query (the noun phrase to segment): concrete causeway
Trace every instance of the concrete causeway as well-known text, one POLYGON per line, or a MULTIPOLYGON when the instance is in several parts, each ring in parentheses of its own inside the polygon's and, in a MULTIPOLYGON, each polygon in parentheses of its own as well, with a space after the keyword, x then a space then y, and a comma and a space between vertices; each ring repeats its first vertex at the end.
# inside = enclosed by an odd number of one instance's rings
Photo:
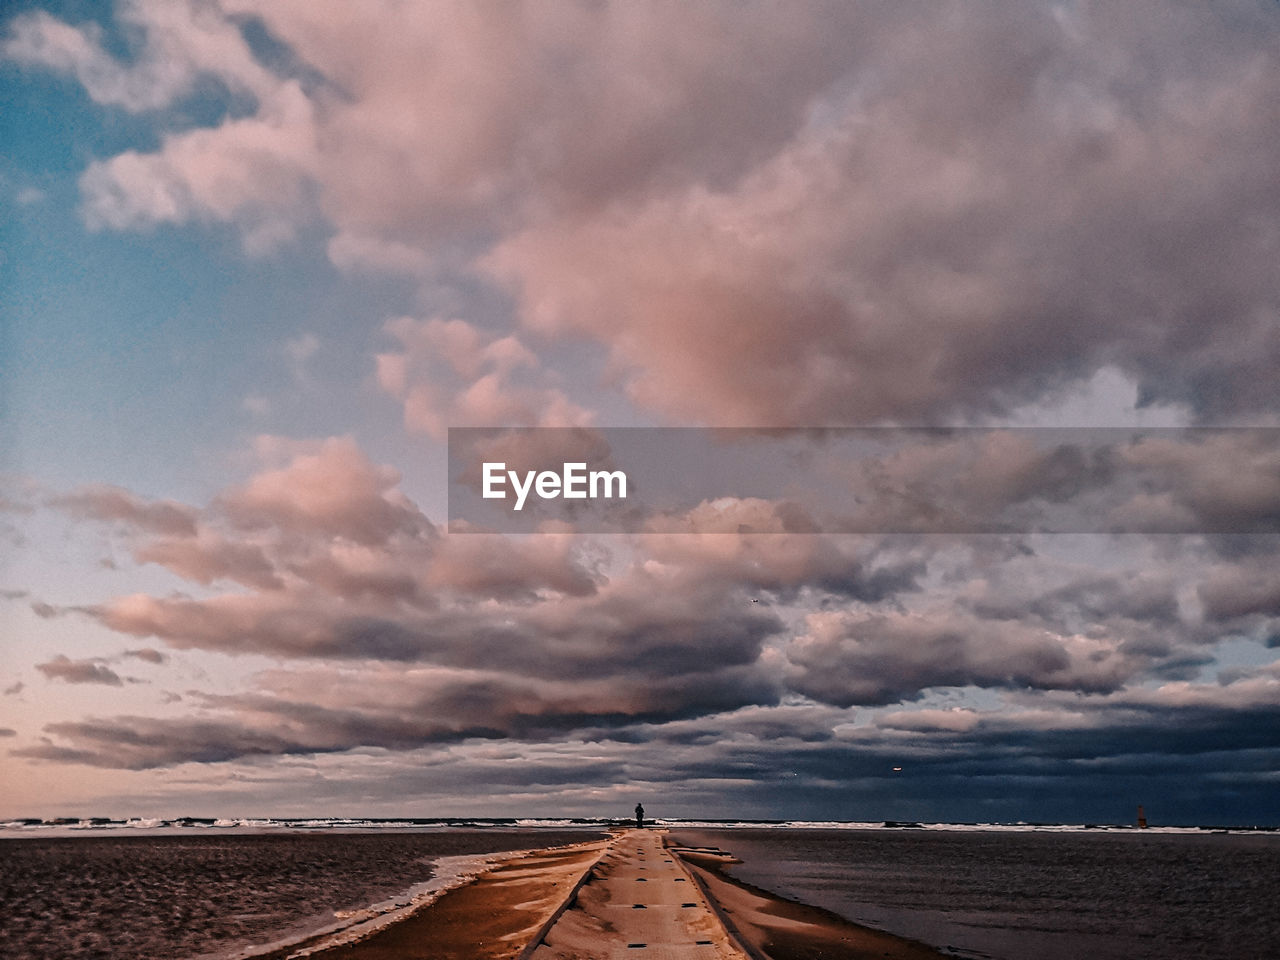
POLYGON ((635 829, 619 834, 588 872, 557 915, 521 956, 530 960, 750 960, 750 956, 726 928, 685 866, 662 845, 666 831, 635 829))

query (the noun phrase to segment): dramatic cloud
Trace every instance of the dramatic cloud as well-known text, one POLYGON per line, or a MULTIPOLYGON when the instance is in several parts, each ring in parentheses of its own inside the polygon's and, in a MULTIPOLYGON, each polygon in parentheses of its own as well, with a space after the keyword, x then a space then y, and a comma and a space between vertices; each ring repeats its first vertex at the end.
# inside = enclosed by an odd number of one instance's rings
MULTIPOLYGON (((112 544, 112 562, 67 585, 41 567, 3 590, 23 624, 77 636, 78 659, 46 652, 24 662, 50 681, 122 687, 119 707, 24 715, 18 757, 136 771, 216 763, 222 773, 314 762, 357 799, 371 775, 414 793, 509 796, 512 787, 589 807, 638 782, 703 805, 850 817, 851 796, 913 812, 948 796, 955 817, 1026 816, 1012 798, 1044 791, 1046 817, 1159 795, 1174 809, 1274 813, 1280 601, 1275 574, 1280 475, 1272 434, 1280 404, 1279 13, 1264 2, 936 4, 835 3, 435 3, 321 0, 121 0, 90 23, 27 11, 6 19, 0 56, 49 97, 51 75, 74 80, 109 135, 72 139, 83 225, 91 231, 156 231, 155 244, 237 236, 253 263, 223 249, 191 288, 254 297, 253 323, 279 302, 259 294, 285 268, 298 307, 256 339, 234 333, 246 376, 200 412, 250 414, 278 433, 200 477, 199 505, 135 491, 94 483, 52 497, 33 485, 0 499, 5 539, 89 529, 112 544), (463 451, 452 478, 474 493, 478 456, 520 464, 539 454, 613 465, 604 423, 806 429, 807 449, 786 451, 722 490, 708 443, 689 444, 714 487, 679 501, 639 474, 626 534, 576 535, 547 513, 533 536, 449 532, 412 500, 400 468, 434 466, 449 427, 568 427, 558 439, 502 435, 463 451), (833 426, 1019 424, 1108 401, 1118 389, 1134 405, 1219 430, 1083 437, 1011 430, 936 432, 926 441, 841 448, 833 426), (315 395, 347 349, 343 419, 320 429, 256 378, 253 349, 282 381, 315 395), (131 689, 113 667, 136 659, 156 682, 131 689), (1085 539, 1035 531, 1145 531, 1085 539)), ((201 436, 200 473, 226 451, 234 426, 201 436)), ((32 222, 78 186, 48 174, 32 222)), ((651 471, 683 483, 682 463, 656 456, 651 471)))
MULTIPOLYGON (((1240 804, 1241 791, 1254 795, 1272 774, 1280 749, 1276 735, 1277 685, 1250 680, 1214 693, 1174 684, 1137 696, 1120 693, 1035 701, 1006 711, 951 709, 887 713, 875 723, 854 723, 852 713, 814 705, 751 706, 692 720, 641 723, 581 740, 493 740, 489 730, 444 732, 422 716, 394 719, 387 706, 336 691, 350 676, 334 676, 330 685, 308 685, 326 707, 307 707, 245 696, 219 705, 228 711, 216 720, 161 724, 141 716, 87 721, 48 731, 74 745, 41 744, 17 750, 18 755, 132 769, 186 762, 323 753, 354 741, 387 743, 371 752, 379 777, 398 795, 435 796, 443 779, 483 793, 515 788, 549 800, 560 813, 592 809, 589 798, 625 785, 660 790, 672 815, 768 815, 780 802, 803 816, 848 818, 877 809, 928 810, 944 792, 957 816, 973 819, 1014 818, 1026 802, 1026 779, 1035 780, 1036 809, 1049 818, 1088 815, 1107 823, 1130 818, 1129 798, 1157 795, 1162 821, 1221 813, 1267 818, 1265 806, 1240 804)), ((392 704, 421 678, 387 681, 392 704)), ((342 778, 333 776, 325 789, 337 790, 342 778)), ((362 754, 350 754, 347 761, 359 768, 362 754)), ((349 783, 363 791, 358 774, 349 783)))
POLYGON ((141 716, 50 725, 46 731, 75 745, 71 747, 48 744, 21 751, 19 755, 134 769, 253 756, 323 753, 369 746, 397 750, 476 739, 548 738, 595 726, 611 729, 630 723, 655 723, 728 710, 770 695, 768 682, 742 666, 706 664, 625 682, 600 677, 534 678, 503 670, 460 670, 379 665, 337 670, 315 668, 264 675, 265 693, 227 697, 201 696, 205 709, 217 711, 218 720, 160 720, 141 716))
MULTIPOLYGON (((397 472, 374 463, 348 438, 290 444, 264 437, 257 445, 264 467, 201 509, 142 501, 123 491, 68 502, 113 506, 71 513, 92 519, 112 518, 139 563, 155 563, 204 587, 232 581, 243 588, 200 595, 135 593, 76 608, 49 607, 50 616, 75 610, 128 637, 157 638, 170 648, 282 657, 292 668, 258 674, 252 693, 214 696, 192 692, 200 718, 116 717, 49 725, 48 732, 63 741, 26 748, 21 756, 141 769, 193 762, 377 748, 394 751, 506 738, 528 742, 572 736, 620 742, 713 743, 724 717, 742 711, 785 711, 755 715, 749 737, 849 743, 849 709, 900 705, 874 725, 882 735, 954 735, 999 729, 1012 714, 1027 728, 1077 730, 1076 708, 1051 699, 1057 692, 1094 698, 1122 723, 1136 711, 1204 706, 1204 697, 1229 690, 1213 709, 1226 710, 1265 679, 1240 674, 1228 688, 1187 686, 1213 658, 1207 651, 1229 635, 1267 640, 1266 551, 1223 556, 1201 541, 1133 540, 1113 558, 1123 566, 1107 576, 1070 556, 1039 552, 1026 538, 859 537, 783 532, 778 503, 734 499, 663 518, 661 531, 629 537, 442 535, 399 489, 397 472), (973 689, 1032 700, 1036 708, 1007 714, 946 705, 946 696, 973 689), (1171 681, 1161 703, 1114 707, 1128 691, 1150 680, 1171 681), (746 521, 778 533, 723 535, 746 521), (1163 557, 1160 573, 1146 569, 1155 555, 1163 557)), ((1028 470, 1042 477, 1044 455, 1019 447, 1002 459, 999 437, 971 489, 1015 500, 1028 470)), ((46 675, 74 682, 121 683, 100 661, 61 658, 39 666, 46 675)), ((956 455, 952 444, 912 463, 921 477, 956 455)), ((163 665, 164 653, 143 647, 125 655, 163 665)), ((891 461, 905 483, 907 458, 891 461)))

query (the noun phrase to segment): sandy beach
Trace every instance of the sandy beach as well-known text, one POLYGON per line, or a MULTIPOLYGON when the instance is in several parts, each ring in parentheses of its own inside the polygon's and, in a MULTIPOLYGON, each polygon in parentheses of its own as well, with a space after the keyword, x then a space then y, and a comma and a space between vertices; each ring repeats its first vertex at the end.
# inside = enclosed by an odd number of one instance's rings
POLYGON ((934 960, 945 955, 927 946, 845 921, 832 913, 778 897, 732 879, 722 869, 736 860, 721 850, 675 847, 664 829, 616 831, 609 839, 538 851, 503 862, 403 918, 356 941, 332 946, 313 941, 268 954, 261 960, 288 960, 302 956, 325 960, 608 960, 617 956, 669 960, 688 957, 710 960, 809 960, 820 957, 836 960, 934 960))
POLYGON ((526 946, 564 904, 571 891, 609 846, 609 841, 602 840, 537 851, 502 862, 409 915, 354 942, 325 947, 320 940, 276 951, 254 960, 283 960, 303 956, 326 960, 412 960, 417 957, 438 960, 493 960, 520 956, 526 946))

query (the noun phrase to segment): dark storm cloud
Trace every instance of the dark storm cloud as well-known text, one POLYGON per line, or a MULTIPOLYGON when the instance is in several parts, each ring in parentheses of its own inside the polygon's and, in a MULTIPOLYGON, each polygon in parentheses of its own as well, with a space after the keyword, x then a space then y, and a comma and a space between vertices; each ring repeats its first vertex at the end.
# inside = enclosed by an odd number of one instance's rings
POLYGON ((607 673, 673 676, 702 669, 706 663, 728 665, 753 663, 759 655, 763 639, 781 629, 773 615, 743 609, 739 597, 708 591, 669 596, 667 604, 653 605, 649 591, 667 585, 639 578, 603 595, 561 599, 559 603, 458 609, 432 616, 399 615, 387 608, 362 616, 318 593, 295 596, 224 596, 205 601, 137 595, 84 611, 112 629, 136 636, 157 636, 176 648, 196 648, 232 653, 267 652, 290 657, 429 661, 459 668, 500 666, 537 677, 592 677, 607 673))
POLYGON ((1239 534, 1235 535, 1210 535, 1205 538, 1205 543, 1217 557, 1233 560, 1239 560, 1250 557, 1274 557, 1280 554, 1280 537, 1263 534, 1239 534))
POLYGON ((1188 645, 1213 642, 1220 637, 1185 619, 1177 594, 1181 581, 1170 573, 1159 574, 1136 570, 1115 571, 1106 577, 1092 572, 1084 576, 1073 576, 1065 583, 1051 585, 1044 569, 1030 583, 1013 577, 996 578, 959 600, 959 605, 969 608, 979 619, 1040 627, 1065 636, 1076 632, 1092 638, 1107 638, 1117 653, 1132 658, 1130 667, 1165 679, 1190 678, 1214 658, 1203 649, 1193 651, 1188 645))
POLYGON ((928 687, 960 687, 1066 689, 1097 692, 1116 689, 1138 672, 1138 665, 1107 644, 1089 644, 1030 625, 1005 621, 984 621, 958 616, 811 614, 808 632, 791 641, 786 654, 795 671, 789 676, 790 687, 817 700, 842 706, 887 704, 918 697, 928 687))
POLYGON ((124 656, 141 660, 155 664, 163 664, 168 661, 168 657, 163 653, 152 648, 141 648, 125 651, 124 656))
POLYGON ((1280 580, 1273 563, 1227 568, 1215 573, 1209 580, 1199 586, 1198 593, 1204 608, 1205 616, 1211 620, 1221 622, 1257 615, 1280 618, 1280 580))
POLYGON ((870 604, 876 604, 898 595, 920 590, 920 580, 926 572, 926 564, 922 561, 915 560, 868 570, 851 563, 844 571, 815 578, 813 585, 826 592, 870 604))
POLYGON ((36 664, 36 669, 51 679, 61 679, 68 683, 79 684, 87 683, 120 686, 123 682, 120 676, 99 661, 90 659, 72 660, 64 655, 58 655, 46 663, 36 664))
POLYGON ((325 744, 301 741, 282 731, 256 731, 231 722, 213 722, 194 720, 157 720, 153 718, 119 717, 105 722, 56 723, 45 726, 46 733, 67 739, 76 746, 58 746, 47 740, 39 745, 11 751, 14 756, 119 769, 138 770, 190 761, 210 763, 257 755, 284 755, 325 750, 325 744))
POLYGON ((1125 618, 1166 627, 1176 623, 1180 617, 1175 583, 1160 577, 1140 574, 1092 578, 1049 591, 1032 602, 1030 611, 1049 620, 1066 623, 1072 614, 1082 619, 1125 618))
POLYGON ((121 769, 147 769, 189 762, 209 763, 263 755, 277 756, 337 752, 369 746, 399 751, 435 744, 459 743, 476 739, 550 740, 579 729, 641 723, 658 723, 723 711, 777 696, 770 680, 743 668, 709 667, 699 678, 666 677, 647 683, 546 683, 497 674, 459 679, 433 675, 341 675, 327 678, 342 685, 322 692, 320 678, 311 677, 311 703, 271 695, 201 696, 201 703, 222 713, 217 721, 123 717, 46 725, 45 734, 61 739, 16 751, 17 756, 121 769), (349 683, 360 683, 369 695, 350 692, 349 683))
POLYGON ((1159 822, 1264 819, 1268 782, 1280 753, 1280 709, 1271 684, 1253 677, 1212 693, 1181 683, 1150 691, 1064 698, 1061 694, 1028 695, 1020 709, 984 712, 967 709, 898 711, 855 726, 854 713, 814 704, 750 707, 688 718, 635 715, 631 724, 600 726, 586 739, 557 736, 587 716, 554 712, 556 692, 583 698, 582 686, 512 688, 508 679, 456 685, 454 692, 436 697, 422 678, 373 677, 357 687, 346 674, 329 686, 306 683, 321 701, 337 692, 347 706, 289 703, 270 696, 203 697, 204 707, 227 711, 216 723, 128 717, 51 726, 44 732, 57 740, 14 751, 19 756, 131 769, 350 750, 358 745, 410 754, 378 769, 387 782, 421 789, 445 776, 463 786, 521 784, 534 794, 550 794, 563 787, 589 791, 624 783, 662 790, 665 808, 680 815, 729 816, 787 808, 799 816, 846 819, 911 818, 942 810, 951 818, 1117 822, 1131 818, 1137 801, 1159 810, 1159 822), (501 720, 498 724, 439 723, 429 712, 443 703, 501 720), (364 704, 353 703, 353 691, 368 690, 364 704))
POLYGON ((758 737, 747 732, 757 721, 741 722, 743 711, 698 723, 705 738, 667 740, 659 730, 647 731, 664 746, 631 754, 633 770, 665 785, 674 798, 687 794, 688 784, 705 778, 732 799, 721 810, 757 803, 762 810, 788 809, 819 819, 910 819, 943 815, 954 819, 1130 822, 1138 801, 1157 806, 1161 823, 1213 822, 1215 814, 1228 822, 1267 822, 1277 793, 1268 781, 1280 756, 1276 702, 1245 695, 1236 705, 1139 702, 1119 694, 1074 700, 1071 707, 1004 716, 964 710, 900 712, 856 728, 831 715, 838 737, 804 739, 765 727, 758 737))

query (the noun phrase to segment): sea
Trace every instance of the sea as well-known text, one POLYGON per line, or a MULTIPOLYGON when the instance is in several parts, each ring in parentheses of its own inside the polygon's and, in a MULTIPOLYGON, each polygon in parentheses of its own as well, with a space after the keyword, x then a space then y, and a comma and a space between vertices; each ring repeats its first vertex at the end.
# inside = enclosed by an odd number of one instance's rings
POLYGON ((791 899, 825 908, 849 920, 928 943, 958 957, 987 960, 1280 960, 1280 833, 1188 829, 1116 829, 1003 825, 855 826, 807 828, 673 829, 675 836, 692 846, 718 846, 743 861, 729 869, 730 876, 791 899))
MULTIPOLYGON (((740 859, 730 875, 768 891, 833 911, 851 920, 929 943, 965 960, 1181 960, 1258 960, 1280 958, 1280 832, 1266 831, 1037 825, 658 821, 684 843, 724 849, 740 859)), ((9 960, 241 960, 322 934, 335 941, 396 918, 516 851, 593 840, 611 824, 603 820, 185 819, 0 821, 0 956, 9 960)))

